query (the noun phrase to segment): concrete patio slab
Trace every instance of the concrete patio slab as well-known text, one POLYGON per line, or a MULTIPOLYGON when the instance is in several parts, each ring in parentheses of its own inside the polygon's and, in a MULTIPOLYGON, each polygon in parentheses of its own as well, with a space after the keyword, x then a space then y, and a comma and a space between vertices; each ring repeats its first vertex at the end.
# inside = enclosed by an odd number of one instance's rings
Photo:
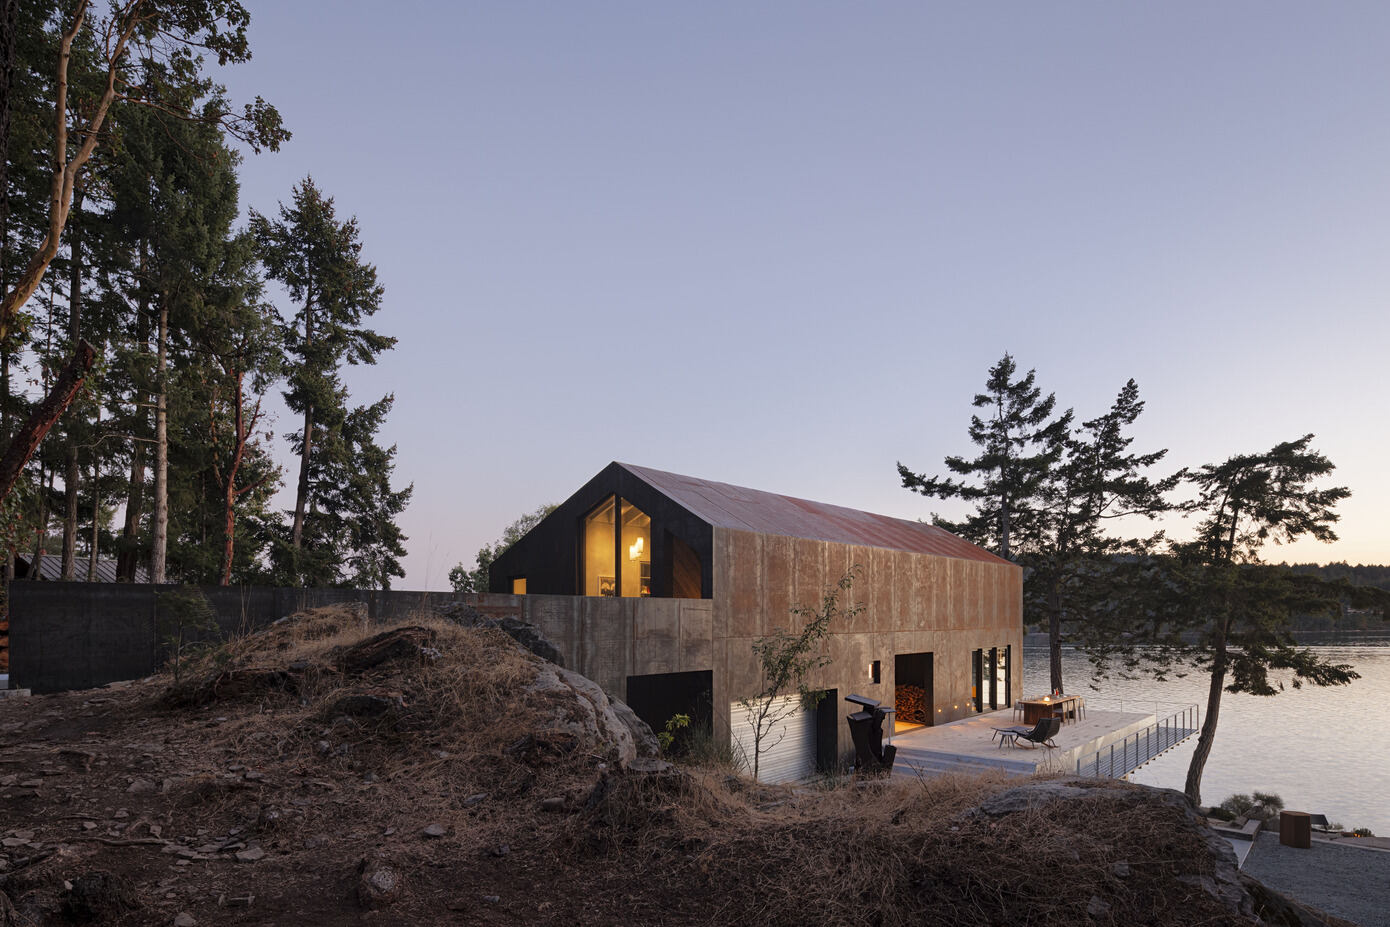
POLYGON ((1054 740, 1058 747, 1051 749, 1020 742, 1018 746, 1000 746, 993 729, 1017 726, 1012 710, 1000 710, 945 724, 897 732, 891 740, 898 749, 893 774, 904 776, 928 775, 964 769, 1002 769, 1011 773, 1026 775, 1038 772, 1076 772, 1077 762, 1156 722, 1155 715, 1138 712, 1087 710, 1085 718, 1064 724, 1054 740))

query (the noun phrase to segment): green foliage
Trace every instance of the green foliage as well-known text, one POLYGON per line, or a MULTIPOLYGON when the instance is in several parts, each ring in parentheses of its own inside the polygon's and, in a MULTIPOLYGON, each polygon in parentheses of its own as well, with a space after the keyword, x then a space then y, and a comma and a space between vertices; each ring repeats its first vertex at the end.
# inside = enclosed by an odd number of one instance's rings
POLYGON ((489 592, 489 572, 492 562, 519 540, 558 506, 552 503, 541 505, 535 510, 519 517, 505 529, 499 540, 480 549, 477 554, 475 569, 469 570, 461 561, 449 571, 449 579, 454 592, 458 594, 489 592))
POLYGON ((968 432, 971 440, 981 451, 973 460, 949 455, 944 461, 948 470, 964 479, 920 475, 897 463, 903 487, 936 499, 958 498, 975 504, 975 511, 962 522, 950 522, 933 515, 934 523, 1010 560, 1037 541, 1043 522, 1042 491, 1051 471, 1062 458, 1072 415, 1071 410, 1051 419, 1056 402, 1053 393, 1043 397, 1032 370, 1017 380, 1015 360, 1007 353, 989 371, 985 391, 974 396, 973 406, 988 413, 972 415, 968 432))
POLYGON ((1351 830, 1350 834, 1355 837, 1374 837, 1375 835, 1369 828, 1363 827, 1358 827, 1351 830))
POLYGON ((848 623, 864 609, 864 605, 854 605, 846 609, 840 606, 839 599, 842 594, 849 592, 861 567, 856 563, 843 577, 825 591, 818 610, 799 604, 789 609, 795 620, 792 627, 778 629, 753 641, 751 651, 759 664, 761 687, 756 694, 739 700, 740 706, 747 712, 753 728, 753 754, 749 761, 754 779, 759 777, 761 756, 779 743, 784 735, 777 727, 798 708, 781 700, 784 696, 797 692, 801 710, 814 709, 824 695, 824 691, 810 686, 809 678, 814 671, 829 664, 832 659, 822 651, 822 643, 830 631, 830 625, 838 619, 848 623))
POLYGON ((282 329, 287 377, 286 404, 302 418, 303 428, 292 437, 301 460, 291 530, 279 537, 273 554, 279 581, 299 585, 349 585, 388 589, 392 577, 404 575, 399 562, 406 540, 395 520, 408 503, 413 488, 395 489, 391 486, 396 448, 382 448, 375 439, 394 400, 390 395, 370 405, 350 408, 340 372, 345 365, 370 364, 396 341, 362 326, 365 319, 379 311, 384 293, 373 266, 363 261, 357 219, 338 219, 332 198, 324 196, 309 177, 293 188, 291 206, 281 204, 275 220, 253 211, 250 225, 269 276, 283 284, 298 307, 294 319, 282 329))
POLYGON ((689 727, 691 723, 690 717, 686 714, 678 713, 667 721, 664 730, 657 732, 656 736, 662 751, 666 752, 670 751, 676 740, 678 732, 689 727))
POLYGON ((1238 817, 1245 816, 1261 805, 1267 813, 1276 813, 1284 808, 1284 801, 1278 794, 1266 793, 1256 791, 1252 794, 1236 793, 1223 800, 1220 805, 1213 809, 1213 816, 1225 820, 1232 820, 1238 817))
POLYGON ((182 664, 194 653, 206 645, 201 636, 219 630, 216 613, 198 587, 185 585, 160 590, 156 597, 156 629, 160 639, 168 654, 168 662, 176 682, 180 679, 182 664))
POLYGON ((1091 568, 1097 561, 1142 549, 1157 542, 1159 535, 1142 542, 1116 538, 1104 528, 1110 520, 1140 515, 1151 519, 1175 508, 1165 498, 1185 476, 1185 470, 1153 482, 1144 473, 1166 456, 1166 449, 1139 455, 1128 450, 1134 439, 1127 433, 1144 409, 1135 381, 1130 379, 1120 391, 1107 414, 1084 422, 1066 435, 1064 457, 1039 486, 1042 507, 1038 541, 1019 558, 1026 569, 1024 589, 1025 612, 1046 614, 1049 634, 1051 689, 1064 692, 1066 688, 1062 675, 1061 642, 1064 625, 1085 619, 1084 604, 1098 593, 1094 585, 1104 574, 1091 568))
POLYGON ((1260 561, 1263 546, 1307 537, 1333 541, 1334 506, 1349 494, 1343 487, 1321 488, 1316 483, 1333 471, 1332 462, 1310 448, 1311 434, 1261 453, 1235 456, 1220 464, 1204 466, 1187 477, 1198 493, 1193 509, 1202 515, 1194 540, 1169 544, 1165 551, 1098 564, 1097 596, 1088 604, 1088 621, 1078 628, 1078 646, 1087 651, 1100 677, 1116 664, 1123 673, 1147 672, 1161 679, 1196 668, 1211 678, 1205 718, 1188 773, 1187 795, 1199 803, 1201 774, 1216 733, 1222 692, 1274 695, 1286 687, 1343 685, 1359 677, 1350 665, 1332 663, 1296 643, 1289 628, 1293 614, 1340 609, 1346 595, 1371 596, 1379 591, 1363 587, 1358 591, 1260 561))

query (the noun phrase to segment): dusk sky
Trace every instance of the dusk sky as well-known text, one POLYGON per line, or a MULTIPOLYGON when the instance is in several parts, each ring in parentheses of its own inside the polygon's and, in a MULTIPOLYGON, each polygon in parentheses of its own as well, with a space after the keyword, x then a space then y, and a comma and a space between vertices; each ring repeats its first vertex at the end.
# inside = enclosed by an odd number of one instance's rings
MULTIPOLYGON (((1005 350, 1083 418, 1100 414, 1130 376, 1147 402, 1135 448, 1169 448, 1172 468, 1218 461, 1312 432, 1353 496, 1341 507, 1340 542, 1268 550, 1270 560, 1390 562, 1385 359, 1390 336, 1390 5, 1379 3, 951 4, 333 3, 251 0, 253 62, 220 72, 237 100, 261 94, 278 107, 295 138, 278 153, 246 158, 242 204, 269 213, 307 173, 360 225, 366 259, 376 264, 387 296, 372 325, 400 342, 377 366, 347 372, 356 403, 397 395, 383 438, 398 445, 397 481, 414 483, 404 588, 447 588, 447 573, 526 510, 562 500, 613 459, 913 519, 961 511, 901 489, 894 463, 935 474, 947 454, 973 455, 966 434, 971 398, 1005 350)), ((275 431, 285 463, 293 420, 282 412, 275 431)))

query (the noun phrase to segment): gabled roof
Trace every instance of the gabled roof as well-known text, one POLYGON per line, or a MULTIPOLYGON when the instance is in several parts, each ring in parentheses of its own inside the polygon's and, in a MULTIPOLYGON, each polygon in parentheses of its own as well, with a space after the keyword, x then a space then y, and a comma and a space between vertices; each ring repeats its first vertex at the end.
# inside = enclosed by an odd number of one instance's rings
POLYGON ((938 527, 929 524, 851 509, 622 463, 616 464, 712 526, 735 530, 853 544, 939 556, 996 563, 1009 562, 938 527))

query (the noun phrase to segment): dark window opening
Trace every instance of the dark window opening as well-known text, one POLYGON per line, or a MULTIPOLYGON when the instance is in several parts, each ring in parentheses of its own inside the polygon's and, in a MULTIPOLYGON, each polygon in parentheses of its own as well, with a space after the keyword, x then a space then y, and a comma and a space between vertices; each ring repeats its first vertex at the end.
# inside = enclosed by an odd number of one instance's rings
POLYGON ((706 738, 713 736, 712 685, 712 671, 689 672, 627 676, 627 705, 656 732, 666 731, 668 722, 680 713, 690 718, 690 726, 672 730, 674 741, 670 752, 676 756, 688 752, 693 738, 702 736, 706 738))

